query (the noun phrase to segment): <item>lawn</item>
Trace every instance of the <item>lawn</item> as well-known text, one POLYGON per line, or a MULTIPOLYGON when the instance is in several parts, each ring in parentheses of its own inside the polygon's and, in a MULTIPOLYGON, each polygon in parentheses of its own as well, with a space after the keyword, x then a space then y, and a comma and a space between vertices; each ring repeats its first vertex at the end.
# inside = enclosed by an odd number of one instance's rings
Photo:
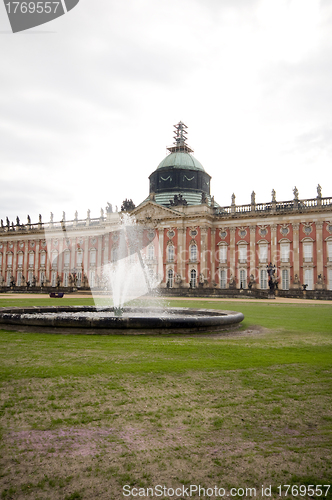
MULTIPOLYGON (((196 484, 205 489, 205 498, 285 498, 286 485, 290 485, 287 498, 307 498, 314 490, 314 497, 332 498, 332 480, 332 421, 331 388, 332 340, 332 306, 316 303, 294 304, 206 301, 170 300, 173 306, 215 308, 242 311, 246 317, 241 329, 223 334, 152 336, 91 336, 24 333, 0 330, 1 438, 0 496, 4 499, 50 499, 54 500, 97 499, 113 500, 139 497, 168 498, 204 498, 195 491, 196 484), (158 485, 165 489, 147 490, 158 485)), ((91 304, 92 299, 0 299, 0 306, 91 304)))

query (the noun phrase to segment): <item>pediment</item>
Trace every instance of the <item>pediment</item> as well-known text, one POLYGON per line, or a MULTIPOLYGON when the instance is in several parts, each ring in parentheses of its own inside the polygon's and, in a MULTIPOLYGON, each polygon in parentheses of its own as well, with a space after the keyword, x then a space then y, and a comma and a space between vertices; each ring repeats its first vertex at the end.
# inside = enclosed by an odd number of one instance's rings
POLYGON ((181 217, 182 214, 175 210, 164 207, 152 201, 148 200, 147 202, 144 202, 132 211, 131 215, 135 216, 136 220, 139 222, 144 222, 157 221, 168 218, 176 218, 181 217))

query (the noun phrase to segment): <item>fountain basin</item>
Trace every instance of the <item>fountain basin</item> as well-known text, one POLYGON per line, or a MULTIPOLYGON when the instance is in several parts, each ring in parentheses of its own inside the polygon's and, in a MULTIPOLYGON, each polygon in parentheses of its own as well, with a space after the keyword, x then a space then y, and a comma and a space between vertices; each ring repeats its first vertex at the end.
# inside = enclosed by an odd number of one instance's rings
POLYGON ((27 331, 39 331, 59 333, 104 334, 108 335, 115 334, 155 334, 207 332, 225 330, 235 327, 244 319, 244 315, 239 312, 209 309, 175 308, 163 309, 151 307, 124 307, 122 316, 114 315, 114 307, 74 306, 51 306, 47 307, 2 308, 0 312, 0 324, 2 328, 16 326, 23 327, 27 331))

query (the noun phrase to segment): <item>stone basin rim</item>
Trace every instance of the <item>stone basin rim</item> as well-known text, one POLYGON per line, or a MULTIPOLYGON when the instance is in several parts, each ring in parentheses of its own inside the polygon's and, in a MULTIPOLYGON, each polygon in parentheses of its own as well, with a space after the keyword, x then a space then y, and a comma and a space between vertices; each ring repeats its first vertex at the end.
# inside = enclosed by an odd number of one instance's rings
POLYGON ((92 328, 108 330, 137 330, 141 329, 156 330, 196 331, 208 328, 215 330, 235 327, 244 319, 244 315, 239 312, 225 310, 207 309, 181 308, 136 307, 124 307, 124 313, 130 315, 119 317, 113 316, 103 317, 102 312, 113 312, 114 307, 76 306, 45 306, 41 307, 34 306, 30 307, 8 307, 0 309, 0 324, 59 328, 63 327, 73 329, 85 329, 92 328), (68 312, 76 314, 82 312, 82 316, 72 317, 61 317, 61 313, 68 313, 68 312), (101 312, 101 317, 90 317, 86 314, 90 312, 101 312), (42 316, 53 312, 53 317, 42 316), (170 311, 169 315, 156 314, 170 311), (148 316, 149 312, 156 315, 148 316))

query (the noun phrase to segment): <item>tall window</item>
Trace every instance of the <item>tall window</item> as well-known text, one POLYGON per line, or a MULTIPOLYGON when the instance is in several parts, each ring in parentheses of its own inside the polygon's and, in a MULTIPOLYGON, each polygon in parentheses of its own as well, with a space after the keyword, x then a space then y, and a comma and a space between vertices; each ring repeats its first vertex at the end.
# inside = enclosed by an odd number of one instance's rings
POLYGON ((268 278, 266 269, 261 269, 260 272, 260 288, 263 289, 267 289, 268 287, 268 278))
POLYGON ((33 267, 34 263, 34 253, 32 252, 30 253, 29 254, 29 267, 33 267))
POLYGON ((245 245, 239 245, 239 262, 242 263, 246 263, 247 261, 247 246, 245 245))
POLYGON ((46 278, 45 273, 46 272, 42 271, 40 273, 40 285, 42 286, 46 284, 46 278))
POLYGON ((197 261, 197 246, 196 244, 192 244, 190 247, 190 261, 195 262, 197 261))
POLYGON ((259 245, 259 261, 263 263, 268 261, 268 245, 264 243, 259 245))
POLYGON ((17 273, 17 286, 21 286, 22 284, 22 270, 19 270, 17 273))
POLYGON ((29 271, 28 272, 28 280, 30 284, 31 286, 33 282, 33 271, 31 270, 29 271))
POLYGON ((23 253, 19 253, 18 256, 18 267, 22 267, 23 265, 23 253))
POLYGON ((191 286, 192 288, 196 288, 197 284, 197 273, 195 269, 191 270, 190 276, 190 280, 191 286))
MULTIPOLYGON (((70 253, 68 250, 64 252, 64 265, 65 267, 69 267, 70 265, 70 253)), ((66 284, 65 286, 67 286, 66 284)))
POLYGON ((240 288, 245 289, 246 287, 246 270, 242 270, 244 269, 240 270, 240 288))
POLYGON ((82 265, 83 259, 83 252, 80 248, 77 252, 77 265, 80 266, 82 265))
POLYGON ((4 254, 0 253, 0 268, 2 265, 2 255, 4 254))
POLYGON ((290 248, 290 244, 289 242, 288 242, 281 243, 281 247, 280 245, 281 251, 281 262, 289 262, 290 248))
POLYGON ((331 262, 332 260, 332 241, 328 241, 327 244, 327 249, 328 261, 331 262))
POLYGON ((95 250, 94 248, 90 250, 90 266, 95 266, 96 264, 96 248, 95 250))
POLYGON ((118 259, 118 247, 114 246, 113 248, 112 246, 111 253, 111 260, 113 263, 117 261, 118 259))
POLYGON ((167 248, 167 261, 171 262, 174 261, 174 246, 172 245, 168 245, 167 248))
POLYGON ((282 277, 281 288, 284 290, 289 290, 289 270, 287 269, 283 269, 282 272, 282 277))
POLYGON ((52 268, 57 268, 58 262, 58 254, 57 252, 53 252, 52 255, 52 268))
POLYGON ((89 280, 89 284, 90 288, 94 288, 95 284, 95 270, 90 270, 89 280))
POLYGON ((328 289, 331 290, 332 290, 332 269, 329 269, 328 272, 328 289))
POLYGON ((51 285, 52 287, 56 287, 56 284, 57 272, 53 270, 51 276, 51 285))
POLYGON ((167 284, 168 288, 172 288, 174 283, 174 273, 173 269, 169 269, 167 273, 167 284))
POLYGON ((68 287, 69 281, 69 273, 68 271, 64 271, 63 276, 63 281, 64 287, 68 287))
POLYGON ((46 258, 46 254, 45 252, 41 252, 40 257, 40 264, 41 266, 45 266, 46 258))
POLYGON ((154 248, 153 244, 150 244, 148 247, 148 260, 153 260, 154 258, 154 248))
POLYGON ((227 263, 227 246, 225 245, 223 245, 219 247, 219 259, 220 263, 227 263))
POLYGON ((220 288, 222 289, 226 289, 227 283, 227 271, 225 269, 221 269, 223 270, 220 270, 220 288))
POLYGON ((10 252, 7 257, 7 266, 10 267, 12 266, 13 256, 12 252, 11 254, 10 252))
POLYGON ((80 287, 82 282, 82 271, 78 271, 77 274, 77 287, 80 287))
POLYGON ((307 286, 307 290, 313 290, 313 269, 306 269, 304 273, 304 284, 308 285, 307 286))
POLYGON ((304 262, 312 262, 313 252, 313 246, 312 242, 306 242, 303 244, 303 248, 304 262))

